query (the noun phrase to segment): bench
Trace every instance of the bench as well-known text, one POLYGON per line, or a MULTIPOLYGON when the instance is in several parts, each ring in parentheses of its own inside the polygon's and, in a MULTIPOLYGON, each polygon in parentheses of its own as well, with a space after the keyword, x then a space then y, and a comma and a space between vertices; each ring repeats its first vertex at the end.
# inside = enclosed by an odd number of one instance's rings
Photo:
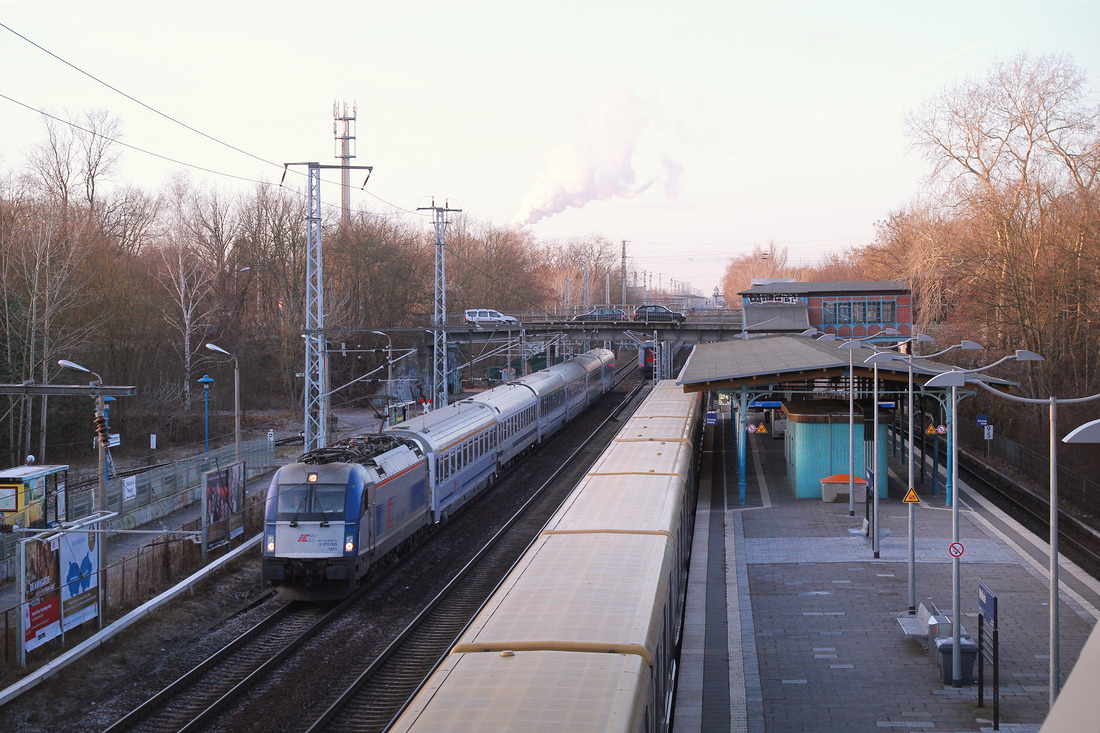
MULTIPOLYGON (((950 617, 940 612, 933 602, 929 600, 921 602, 916 613, 905 612, 897 616, 898 623, 907 637, 913 639, 926 648, 932 661, 938 662, 938 649, 936 640, 939 638, 952 637, 952 623, 950 617)), ((960 633, 961 637, 967 637, 966 629, 960 625, 960 633)))

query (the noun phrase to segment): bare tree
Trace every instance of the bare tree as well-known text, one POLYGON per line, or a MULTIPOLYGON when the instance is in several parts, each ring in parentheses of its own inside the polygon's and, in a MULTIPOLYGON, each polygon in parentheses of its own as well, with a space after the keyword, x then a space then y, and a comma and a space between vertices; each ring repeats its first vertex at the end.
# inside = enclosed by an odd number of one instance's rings
POLYGON ((178 178, 173 182, 168 207, 168 227, 158 246, 160 267, 156 277, 171 296, 171 310, 164 313, 164 319, 179 337, 178 351, 183 363, 181 384, 184 404, 190 407, 192 364, 213 307, 209 297, 212 287, 209 271, 195 244, 189 237, 194 228, 190 218, 191 188, 185 179, 178 178))
POLYGON ((913 113, 907 121, 915 145, 933 165, 932 181, 939 186, 944 210, 951 220, 951 238, 939 244, 949 252, 958 286, 958 303, 973 324, 981 324, 984 338, 992 345, 1004 348, 1025 347, 1048 356, 1044 375, 1068 368, 1080 388, 1088 372, 1080 367, 1080 323, 1095 313, 1095 302, 1084 283, 1095 282, 1097 257, 1095 202, 1098 170, 1097 107, 1088 99, 1084 75, 1066 56, 1018 57, 996 65, 984 79, 966 81, 948 89, 913 113))

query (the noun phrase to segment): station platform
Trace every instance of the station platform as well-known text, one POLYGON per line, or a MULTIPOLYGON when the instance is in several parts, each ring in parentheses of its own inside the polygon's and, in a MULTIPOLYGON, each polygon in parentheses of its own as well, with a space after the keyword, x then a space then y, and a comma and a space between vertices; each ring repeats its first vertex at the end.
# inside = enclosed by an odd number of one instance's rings
MULTIPOLYGON (((784 441, 765 435, 748 435, 746 501, 740 503, 735 440, 727 413, 719 412, 719 423, 706 434, 673 731, 749 731, 756 733, 883 731, 993 731, 992 671, 986 668, 985 707, 977 707, 978 684, 958 687, 943 683, 941 671, 924 646, 907 637, 896 618, 909 608, 908 505, 902 503, 907 469, 891 457, 890 498, 880 500, 880 557, 875 560, 870 539, 862 532, 863 504, 850 516, 848 503, 824 503, 819 499, 795 499, 786 479, 784 441)), ((979 581, 998 597, 1000 672, 999 731, 1037 732, 1048 711, 1049 613, 1048 548, 962 483, 960 490, 960 608, 965 631, 977 635, 979 581)), ((917 603, 930 601, 948 615, 952 605, 951 513, 941 486, 934 496, 930 477, 915 487, 922 503, 914 506, 917 603)), ((1063 557, 1060 566, 1060 670, 1063 685, 1100 613, 1100 584, 1063 557)))

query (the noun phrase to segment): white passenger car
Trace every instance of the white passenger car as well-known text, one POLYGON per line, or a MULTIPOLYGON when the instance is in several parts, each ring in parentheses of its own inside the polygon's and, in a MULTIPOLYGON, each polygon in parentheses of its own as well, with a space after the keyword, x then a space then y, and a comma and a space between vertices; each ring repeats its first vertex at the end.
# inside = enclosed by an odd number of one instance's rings
POLYGON ((505 315, 498 311, 490 309, 469 309, 464 311, 464 322, 470 324, 478 325, 487 324, 492 325, 511 324, 518 325, 518 321, 514 316, 505 315))

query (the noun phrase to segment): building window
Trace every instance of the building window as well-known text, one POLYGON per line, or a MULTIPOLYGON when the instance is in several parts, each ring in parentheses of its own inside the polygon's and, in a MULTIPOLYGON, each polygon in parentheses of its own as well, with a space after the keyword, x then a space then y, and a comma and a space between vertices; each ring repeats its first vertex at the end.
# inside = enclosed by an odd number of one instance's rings
POLYGON ((848 324, 852 323, 851 302, 842 302, 837 304, 837 323, 842 324, 848 324))
POLYGON ((869 323, 882 323, 882 305, 881 301, 868 301, 867 306, 866 321, 869 323))
POLYGON ((896 301, 884 301, 882 304, 882 322, 889 323, 897 323, 896 310, 896 301))

